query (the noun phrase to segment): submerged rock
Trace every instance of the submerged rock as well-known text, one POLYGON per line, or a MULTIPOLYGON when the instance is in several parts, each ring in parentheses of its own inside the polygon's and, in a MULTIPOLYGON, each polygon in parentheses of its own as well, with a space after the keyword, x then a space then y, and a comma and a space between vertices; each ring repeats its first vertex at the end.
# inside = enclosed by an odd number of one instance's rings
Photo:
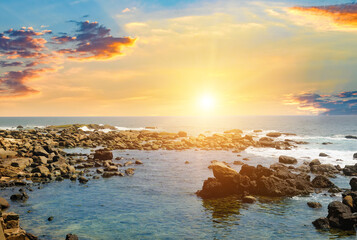
POLYGON ((252 196, 245 196, 242 198, 242 202, 245 203, 252 203, 256 202, 256 198, 252 196))
POLYGON ((317 202, 307 202, 307 205, 311 208, 321 208, 322 207, 321 203, 317 202))

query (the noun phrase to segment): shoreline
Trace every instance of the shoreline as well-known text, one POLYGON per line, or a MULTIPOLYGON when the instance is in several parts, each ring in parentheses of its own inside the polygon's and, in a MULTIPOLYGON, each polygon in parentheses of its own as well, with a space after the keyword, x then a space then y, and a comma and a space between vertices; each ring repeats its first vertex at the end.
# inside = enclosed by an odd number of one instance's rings
MULTIPOLYGON (((275 140, 282 135, 288 137, 293 135, 274 132, 265 137, 255 140, 253 136, 244 135, 242 131, 237 129, 231 130, 221 134, 214 134, 210 136, 200 135, 196 137, 188 136, 186 132, 171 133, 163 132, 155 132, 146 130, 136 131, 123 131, 101 132, 102 126, 93 124, 91 131, 83 131, 80 126, 70 126, 54 127, 42 129, 21 129, 13 131, 0 130, 0 149, 6 147, 4 151, 0 152, 2 187, 21 186, 28 186, 28 180, 37 183, 46 183, 68 179, 84 184, 89 180, 94 180, 101 177, 106 178, 117 176, 131 176, 135 174, 135 169, 143 163, 139 160, 121 159, 113 159, 112 150, 119 149, 123 150, 128 149, 151 151, 159 150, 179 151, 200 149, 210 151, 230 151, 238 154, 248 147, 283 149, 293 149, 302 144, 308 143, 290 140, 285 141, 275 140), (73 148, 83 147, 97 150, 88 154, 71 154, 62 150, 68 147, 73 148)), ((342 169, 338 170, 326 168, 326 164, 317 164, 323 166, 314 170, 314 174, 330 175, 341 174, 342 169)), ((296 168, 288 164, 290 170, 304 173, 313 172, 305 166, 296 168)), ((244 165, 249 162, 238 161, 233 164, 244 165)), ((22 196, 18 195, 18 200, 23 201, 22 196)))

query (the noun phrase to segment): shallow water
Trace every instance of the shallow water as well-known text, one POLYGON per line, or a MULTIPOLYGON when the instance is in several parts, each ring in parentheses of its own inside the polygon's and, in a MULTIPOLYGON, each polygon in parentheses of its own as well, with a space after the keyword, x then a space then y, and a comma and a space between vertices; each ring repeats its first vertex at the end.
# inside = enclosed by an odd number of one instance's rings
MULTIPOLYGON (((322 239, 339 237, 340 233, 320 232, 315 230, 311 223, 314 219, 327 215, 327 204, 334 200, 341 200, 340 196, 332 197, 321 194, 304 197, 297 197, 281 200, 261 199, 255 204, 242 204, 237 199, 229 198, 218 200, 202 200, 193 193, 201 188, 204 180, 213 174, 207 167, 211 160, 220 159, 230 163, 245 157, 244 152, 240 158, 234 153, 223 151, 146 151, 127 150, 129 151, 114 151, 114 155, 143 160, 144 165, 135 166, 136 170, 134 177, 115 177, 108 179, 90 180, 86 186, 68 181, 51 183, 29 193, 30 197, 26 203, 12 203, 11 211, 21 213, 21 223, 24 228, 44 239, 63 239, 67 233, 75 233, 82 239, 235 239, 239 238, 248 239, 322 239), (322 203, 323 209, 310 209, 305 203, 317 200, 322 203), (54 216, 54 220, 50 222, 46 221, 49 216, 54 216), (191 164, 184 164, 187 160, 191 164)), ((258 158, 249 162, 253 165, 260 163, 268 165, 277 160, 258 158)), ((332 180, 341 187, 348 187, 348 178, 340 177, 332 180)), ((343 236, 344 239, 354 239, 354 236, 343 236)), ((12 192, 7 190, 2 193, 8 196, 12 192)), ((239 171, 239 166, 232 166, 239 171)))

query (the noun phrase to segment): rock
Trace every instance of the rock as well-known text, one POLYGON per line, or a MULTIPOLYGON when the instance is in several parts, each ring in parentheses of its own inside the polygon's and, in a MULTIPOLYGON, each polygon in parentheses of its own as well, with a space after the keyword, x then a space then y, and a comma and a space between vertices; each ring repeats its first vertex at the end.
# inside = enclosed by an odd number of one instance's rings
POLYGON ((245 196, 242 198, 242 202, 245 203, 252 203, 256 202, 256 198, 252 196, 245 196))
POLYGON ((7 200, 1 197, 0 198, 0 209, 2 210, 6 209, 10 207, 10 205, 7 200))
POLYGON ((348 135, 344 137, 347 139, 357 139, 357 136, 348 135))
POLYGON ((353 191, 357 191, 357 178, 352 178, 349 183, 351 187, 352 192, 353 191))
POLYGON ((104 170, 102 169, 98 169, 95 171, 99 174, 105 173, 104 172, 104 170))
POLYGON ((234 161, 233 164, 236 165, 243 165, 245 164, 241 161, 234 161))
POLYGON ((322 157, 329 157, 329 155, 325 153, 320 153, 319 156, 322 157))
POLYGON ((77 235, 73 234, 68 234, 67 233, 66 238, 65 240, 78 240, 79 239, 77 235))
POLYGON ((357 153, 354 153, 353 158, 353 159, 357 159, 357 153))
POLYGON ((321 165, 321 162, 317 159, 313 159, 315 160, 312 160, 309 164, 310 167, 316 165, 321 165))
POLYGON ((282 155, 280 156, 279 157, 279 161, 280 163, 289 164, 295 164, 297 163, 297 159, 296 158, 282 155))
POLYGON ((310 167, 311 172, 315 174, 326 175, 331 175, 339 173, 339 171, 334 165, 330 164, 315 164, 310 167))
POLYGON ((215 178, 219 181, 223 183, 232 181, 233 178, 239 176, 239 173, 235 170, 229 167, 223 163, 221 162, 216 162, 212 164, 211 163, 210 167, 213 171, 213 174, 215 178))
POLYGON ((39 173, 43 176, 46 176, 50 174, 50 172, 48 168, 44 166, 39 166, 35 168, 32 170, 32 173, 39 173))
POLYGON ((354 224, 356 224, 356 217, 352 216, 351 208, 348 206, 338 201, 332 201, 328 206, 328 215, 327 217, 329 221, 329 225, 334 228, 338 228, 344 230, 353 230, 354 228, 354 224))
POLYGON ((118 167, 116 166, 109 166, 105 168, 104 171, 114 172, 113 171, 115 172, 118 171, 118 167))
POLYGON ((190 162, 189 161, 185 161, 185 164, 189 164, 190 162))
POLYGON ((96 150, 94 155, 94 159, 105 160, 111 160, 113 159, 113 155, 112 152, 105 149, 98 149, 100 150, 96 150))
POLYGON ((343 169, 343 173, 347 176, 357 176, 357 164, 353 165, 346 165, 343 169))
POLYGON ((323 217, 322 217, 320 218, 319 218, 312 222, 312 223, 316 229, 322 229, 326 230, 330 229, 329 220, 327 218, 323 217))
POLYGON ((135 164, 139 165, 143 164, 142 161, 138 160, 137 161, 136 159, 135 164))
POLYGON ((187 137, 187 133, 183 131, 180 131, 180 133, 179 131, 177 135, 180 137, 187 137))
POLYGON ((55 218, 52 216, 51 216, 46 220, 51 221, 55 218))
POLYGON ((278 132, 269 132, 271 133, 267 133, 266 136, 269 137, 274 137, 272 138, 280 137, 282 134, 278 132))
POLYGON ((350 207, 352 210, 354 206, 354 205, 352 196, 350 195, 348 195, 344 197, 342 202, 346 205, 350 207))
POLYGON ((82 184, 84 184, 88 182, 88 179, 82 176, 78 178, 78 181, 82 184))
POLYGON ((322 207, 321 203, 317 202, 307 202, 307 205, 311 208, 321 208, 322 207))
POLYGON ((316 176, 312 181, 312 183, 311 181, 313 187, 318 188, 325 188, 336 187, 335 184, 332 183, 327 177, 320 175, 316 176))
POLYGON ((134 174, 135 169, 133 168, 129 168, 125 170, 125 173, 129 176, 135 175, 134 174))
POLYGON ((29 197, 26 192, 22 192, 24 193, 15 194, 11 195, 10 199, 13 201, 26 201, 29 197))

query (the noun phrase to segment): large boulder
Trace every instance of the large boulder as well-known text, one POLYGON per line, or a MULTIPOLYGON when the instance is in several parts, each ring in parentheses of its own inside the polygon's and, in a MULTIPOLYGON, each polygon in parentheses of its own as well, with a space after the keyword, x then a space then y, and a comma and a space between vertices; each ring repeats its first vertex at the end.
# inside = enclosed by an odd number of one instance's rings
POLYGON ((319 218, 312 222, 312 223, 315 227, 317 229, 321 229, 326 230, 330 229, 329 221, 328 218, 322 217, 320 218, 319 218))
POLYGON ((295 164, 297 163, 297 159, 293 157, 287 156, 281 155, 283 156, 279 156, 279 161, 280 163, 289 164, 295 164))
POLYGON ((331 182, 327 177, 320 175, 316 176, 312 181, 312 183, 311 181, 313 187, 318 188, 334 188, 337 186, 331 182))
POLYGON ((351 187, 351 191, 357 191, 357 178, 352 178, 349 183, 351 187))
POLYGON ((357 159, 357 153, 354 153, 353 155, 353 159, 357 159))
POLYGON ((316 174, 327 175, 331 175, 339 173, 339 171, 334 165, 330 164, 312 164, 314 165, 310 165, 310 169, 312 173, 316 174))
POLYGON ((94 159, 103 160, 112 160, 113 158, 113 153, 110 151, 106 149, 98 149, 100 150, 96 150, 94 155, 94 159))
POLYGON ((352 215, 352 212, 350 207, 338 201, 332 201, 328 206, 328 215, 327 217, 329 221, 329 225, 332 227, 341 229, 346 230, 353 230, 354 228, 354 224, 356 224, 357 222, 357 217, 352 215))

